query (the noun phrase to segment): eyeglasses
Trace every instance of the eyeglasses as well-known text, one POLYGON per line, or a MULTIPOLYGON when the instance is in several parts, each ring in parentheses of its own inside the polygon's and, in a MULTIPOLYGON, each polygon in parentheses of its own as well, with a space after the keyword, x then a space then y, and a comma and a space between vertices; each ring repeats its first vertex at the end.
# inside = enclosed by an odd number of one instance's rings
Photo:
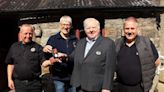
POLYGON ((71 26, 71 24, 61 23, 62 26, 71 26))
POLYGON ((130 28, 125 28, 125 30, 131 30, 129 29, 134 30, 137 28, 132 27, 130 28))

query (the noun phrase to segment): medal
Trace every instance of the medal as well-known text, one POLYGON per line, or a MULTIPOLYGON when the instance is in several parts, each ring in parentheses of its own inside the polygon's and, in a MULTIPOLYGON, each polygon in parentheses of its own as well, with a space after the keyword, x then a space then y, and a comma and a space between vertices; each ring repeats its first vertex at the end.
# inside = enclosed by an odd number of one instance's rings
POLYGON ((33 46, 31 49, 31 52, 35 52, 36 50, 33 46))
POLYGON ((96 55, 101 55, 101 51, 96 51, 96 55))

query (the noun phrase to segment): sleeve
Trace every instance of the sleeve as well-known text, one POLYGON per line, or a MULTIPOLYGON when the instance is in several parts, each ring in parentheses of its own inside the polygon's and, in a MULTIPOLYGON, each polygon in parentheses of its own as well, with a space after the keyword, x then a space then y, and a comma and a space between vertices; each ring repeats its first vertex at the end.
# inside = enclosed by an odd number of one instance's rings
POLYGON ((5 62, 7 64, 14 64, 14 62, 12 58, 12 50, 13 46, 11 46, 6 57, 5 62))
MULTIPOLYGON (((72 61, 73 62, 74 66, 73 66, 73 71, 72 71, 71 80, 70 83, 72 86, 74 86, 74 87, 78 87, 80 84, 79 84, 80 82, 79 81, 80 81, 79 76, 80 74, 79 73, 80 73, 80 68, 81 66, 79 65, 78 61, 75 60, 77 57, 75 57, 77 53, 79 52, 79 48, 80 46, 78 46, 79 44, 77 44, 77 46, 74 51, 71 54, 69 57, 72 61), (75 60, 75 61, 74 60, 75 60)), ((78 42, 79 43, 79 42, 78 42)))
POLYGON ((106 53, 106 60, 105 73, 103 83, 103 88, 102 89, 112 90, 113 82, 115 68, 116 62, 116 56, 115 45, 113 41, 109 44, 111 45, 108 45, 108 49, 106 53))
POLYGON ((68 57, 69 61, 74 61, 74 57, 75 51, 73 51, 68 57))
POLYGON ((159 56, 158 53, 157 49, 156 48, 152 42, 153 41, 149 41, 151 42, 151 46, 152 50, 155 60, 157 60, 159 56))
POLYGON ((56 47, 54 45, 56 44, 52 44, 55 42, 53 38, 53 36, 51 36, 48 40, 46 45, 50 45, 54 47, 56 47))
MULTIPOLYGON (((52 35, 51 37, 50 35, 50 37, 47 42, 46 45, 50 45, 54 48, 55 48, 55 44, 52 44, 55 42, 52 35)), ((52 55, 51 53, 44 53, 44 57, 47 59, 48 59, 53 56, 52 55)))
POLYGON ((69 60, 73 62, 74 62, 74 58, 76 53, 77 47, 79 47, 80 44, 81 46, 80 41, 76 41, 76 46, 72 52, 68 57, 69 60))

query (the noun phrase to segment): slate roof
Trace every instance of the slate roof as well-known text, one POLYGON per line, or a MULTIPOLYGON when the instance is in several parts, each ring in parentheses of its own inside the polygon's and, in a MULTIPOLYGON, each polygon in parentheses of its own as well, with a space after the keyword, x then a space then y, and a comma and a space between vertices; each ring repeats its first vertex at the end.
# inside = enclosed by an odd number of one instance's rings
POLYGON ((88 8, 114 8, 131 7, 151 7, 158 6, 158 1, 156 0, 0 0, 0 12, 13 11, 19 11, 34 10, 38 10, 55 9, 72 9, 77 8, 75 9, 88 8))

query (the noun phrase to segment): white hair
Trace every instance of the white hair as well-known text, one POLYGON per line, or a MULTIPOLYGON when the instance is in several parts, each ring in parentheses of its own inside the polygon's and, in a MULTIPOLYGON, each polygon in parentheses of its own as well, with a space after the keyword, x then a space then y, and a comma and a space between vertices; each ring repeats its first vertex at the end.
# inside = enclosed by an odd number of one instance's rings
POLYGON ((24 27, 28 27, 31 28, 32 33, 34 31, 34 27, 30 24, 21 24, 23 25, 19 26, 20 30, 20 32, 22 32, 24 27))
POLYGON ((100 23, 97 19, 93 18, 87 18, 83 21, 84 29, 87 27, 87 23, 92 21, 93 22, 94 21, 97 25, 97 26, 100 30, 100 23))
POLYGON ((70 22, 68 23, 72 24, 72 18, 69 16, 65 15, 60 18, 60 23, 66 22, 70 22))

